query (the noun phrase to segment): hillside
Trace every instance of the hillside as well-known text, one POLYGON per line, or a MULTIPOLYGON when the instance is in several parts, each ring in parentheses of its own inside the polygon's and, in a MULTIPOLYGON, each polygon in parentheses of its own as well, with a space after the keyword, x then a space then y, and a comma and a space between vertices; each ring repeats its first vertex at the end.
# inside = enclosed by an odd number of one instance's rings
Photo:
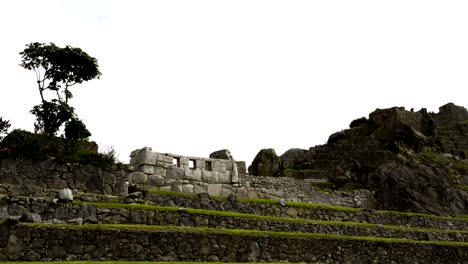
POLYGON ((395 107, 387 109, 378 109, 371 113, 368 118, 359 118, 350 123, 351 128, 334 133, 329 138, 327 144, 313 147, 308 150, 292 149, 278 157, 272 149, 260 151, 249 169, 250 173, 256 175, 272 175, 315 180, 320 188, 339 190, 367 189, 375 192, 375 209, 421 212, 439 214, 468 214, 468 113, 465 108, 450 103, 440 107, 439 113, 428 113, 425 108, 417 112, 408 111, 401 107, 395 107))

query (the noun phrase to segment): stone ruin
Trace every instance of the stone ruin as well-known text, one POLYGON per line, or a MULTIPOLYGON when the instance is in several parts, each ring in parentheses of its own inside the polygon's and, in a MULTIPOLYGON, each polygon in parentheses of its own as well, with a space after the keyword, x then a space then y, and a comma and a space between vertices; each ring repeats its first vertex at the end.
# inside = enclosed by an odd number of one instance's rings
POLYGON ((207 158, 184 156, 176 154, 153 152, 151 148, 146 147, 141 149, 136 150, 131 153, 130 165, 134 167, 135 171, 129 175, 128 179, 130 184, 137 184, 158 187, 163 190, 179 191, 193 193, 207 192, 213 195, 222 195, 222 184, 236 186, 239 182, 239 174, 246 175, 245 162, 233 160, 228 150, 223 150, 215 152, 209 156, 226 157, 226 159, 216 158, 207 158))

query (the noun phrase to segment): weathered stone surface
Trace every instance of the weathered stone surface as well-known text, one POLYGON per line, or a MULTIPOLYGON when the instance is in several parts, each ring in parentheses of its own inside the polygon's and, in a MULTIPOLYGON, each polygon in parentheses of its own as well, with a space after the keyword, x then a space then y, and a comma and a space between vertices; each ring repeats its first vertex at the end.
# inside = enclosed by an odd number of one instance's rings
POLYGON ((284 168, 287 168, 292 167, 296 164, 300 164, 305 158, 305 157, 307 150, 296 148, 292 148, 287 151, 282 155, 280 157, 282 163, 284 168))
POLYGON ((13 234, 10 234, 8 237, 8 241, 6 247, 6 253, 11 254, 9 255, 14 255, 22 250, 23 250, 23 241, 13 234))
POLYGON ((192 169, 188 168, 183 170, 185 171, 184 179, 200 182, 202 179, 202 171, 199 169, 192 169))
POLYGON ((432 169, 423 165, 418 165, 414 167, 408 167, 395 163, 386 163, 377 170, 369 174, 368 185, 376 190, 376 196, 378 203, 378 208, 388 210, 412 210, 417 209, 417 211, 435 214, 444 214, 461 213, 466 212, 466 204, 468 200, 468 194, 465 192, 459 192, 445 188, 445 184, 443 180, 446 176, 440 175, 436 175, 432 169))
POLYGON ((65 189, 63 189, 59 191, 59 199, 62 200, 69 201, 73 201, 73 194, 71 190, 67 188, 65 189))
POLYGON ((217 151, 216 151, 210 154, 209 157, 213 159, 221 159, 230 160, 234 160, 234 159, 230 151, 231 150, 225 149, 217 151))
POLYGON ((147 180, 147 174, 137 171, 135 172, 131 172, 128 177, 129 182, 133 184, 146 184, 147 180))
POLYGON ((207 188, 209 196, 221 196, 222 190, 222 184, 208 184, 208 188, 207 188))
POLYGON ((166 177, 169 179, 180 180, 184 179, 185 174, 184 169, 180 168, 170 168, 166 170, 166 177))
POLYGON ((165 185, 165 181, 164 177, 157 175, 148 175, 147 178, 147 184, 151 186, 155 186, 160 187, 165 185))
POLYGON ((266 176, 277 176, 283 168, 282 163, 280 159, 277 155, 274 149, 262 149, 257 155, 254 159, 251 166, 249 166, 249 172, 251 175, 266 176))
POLYGON ((231 183, 231 173, 227 171, 225 172, 220 172, 219 175, 218 183, 227 184, 231 183))
POLYGON ((194 191, 194 185, 189 184, 186 184, 182 185, 182 192, 187 193, 193 193, 194 191))
POLYGON ((144 165, 140 165, 139 171, 144 173, 147 174, 154 174, 155 172, 155 167, 154 165, 150 165, 142 164, 144 165))

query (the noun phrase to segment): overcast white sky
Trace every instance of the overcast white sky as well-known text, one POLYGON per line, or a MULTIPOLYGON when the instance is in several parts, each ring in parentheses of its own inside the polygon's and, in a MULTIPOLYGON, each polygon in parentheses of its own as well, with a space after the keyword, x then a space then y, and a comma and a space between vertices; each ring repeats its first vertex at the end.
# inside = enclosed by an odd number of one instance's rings
POLYGON ((278 155, 293 147, 306 148, 325 143, 331 133, 347 128, 352 119, 367 115, 375 109, 396 106, 419 109, 424 107, 437 112, 439 106, 451 102, 468 107, 468 1, 376 1, 279 1, 271 0, 199 1, 77 0, 37 1, 0 1, 0 61, 1 91, 0 115, 11 121, 12 127, 33 131, 34 117, 28 112, 41 101, 36 86, 34 72, 21 69, 19 51, 29 42, 53 42, 60 46, 68 45, 79 47, 97 59, 102 73, 101 79, 72 87, 75 96, 70 102, 92 133, 91 139, 104 148, 113 146, 119 154, 119 160, 126 162, 131 151, 149 145, 154 151, 206 157, 213 151, 228 147, 236 159, 250 162, 261 148, 275 148, 278 155))

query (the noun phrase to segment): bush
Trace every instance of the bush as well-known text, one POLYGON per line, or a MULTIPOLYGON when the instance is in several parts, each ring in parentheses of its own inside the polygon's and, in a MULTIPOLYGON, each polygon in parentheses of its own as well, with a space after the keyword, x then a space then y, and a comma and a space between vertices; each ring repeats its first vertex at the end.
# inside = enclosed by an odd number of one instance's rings
POLYGON ((69 140, 83 140, 88 138, 92 135, 91 134, 82 121, 76 118, 72 118, 70 121, 66 122, 65 127, 65 138, 69 140))
POLYGON ((4 156, 8 155, 13 158, 19 158, 30 159, 35 161, 42 160, 46 159, 49 155, 53 155, 59 152, 58 146, 58 142, 53 138, 49 138, 44 135, 39 134, 35 134, 22 130, 16 129, 7 135, 3 140, 1 144, 2 151, 4 156))
POLYGON ((367 118, 363 117, 356 119, 351 122, 349 126, 350 126, 350 128, 358 127, 361 126, 369 124, 369 120, 367 118))
POLYGON ((115 149, 111 148, 107 149, 104 153, 97 153, 85 148, 76 141, 71 141, 56 137, 52 137, 42 134, 31 133, 23 130, 14 130, 9 134, 8 134, 0 144, 0 158, 4 158, 25 159, 35 161, 41 161, 53 157, 57 163, 76 163, 93 165, 99 167, 113 167, 117 160, 115 149))

